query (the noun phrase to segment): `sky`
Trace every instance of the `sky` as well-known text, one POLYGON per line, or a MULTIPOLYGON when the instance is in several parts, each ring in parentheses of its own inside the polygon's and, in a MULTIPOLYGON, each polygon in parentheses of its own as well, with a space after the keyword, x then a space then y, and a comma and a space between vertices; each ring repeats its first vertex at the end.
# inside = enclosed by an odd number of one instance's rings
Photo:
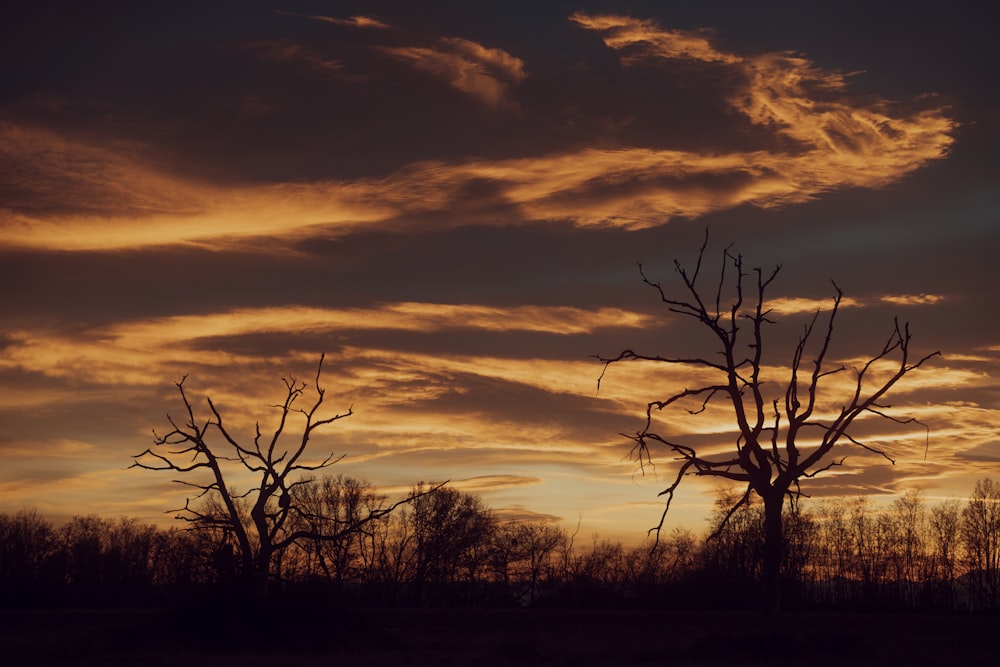
MULTIPOLYGON (((201 420, 210 395, 238 436, 251 440, 255 421, 272 430, 288 377, 313 382, 321 354, 326 413, 354 412, 315 434, 310 452, 346 456, 328 472, 356 476, 396 494, 421 481, 443 481, 479 496, 501 516, 554 522, 582 534, 637 542, 657 523, 675 462, 654 450, 655 469, 638 470, 624 435, 642 428, 646 404, 699 382, 686 368, 644 363, 613 364, 597 387, 605 358, 628 348, 650 355, 714 355, 717 349, 696 324, 672 314, 642 281, 637 264, 670 294, 681 294, 673 260, 692 267, 707 232, 704 288, 710 292, 725 247, 742 254, 748 267, 782 268, 769 293, 776 320, 766 336, 767 378, 786 383, 794 341, 814 312, 831 307, 835 283, 845 292, 830 356, 850 369, 879 351, 897 319, 911 324, 913 354, 942 353, 900 382, 889 397, 892 415, 918 418, 929 429, 872 419, 858 424, 858 438, 889 453, 896 464, 847 445, 844 465, 802 485, 813 498, 866 494, 885 501, 916 488, 929 500, 968 496, 976 479, 1000 475, 1000 323, 996 258, 1000 243, 998 88, 992 26, 977 3, 847 2, 254 2, 8 2, 0 15, 0 512, 31 507, 56 520, 78 514, 129 515, 166 525, 187 493, 169 474, 127 468, 183 408, 176 385, 181 379, 201 420)), ((709 452, 733 445, 735 427, 722 407, 692 416, 682 409, 663 416, 662 429, 709 452)), ((720 484, 691 477, 681 486, 666 524, 701 531, 720 484)), ((837 406, 851 387, 832 380, 822 398, 837 406)))

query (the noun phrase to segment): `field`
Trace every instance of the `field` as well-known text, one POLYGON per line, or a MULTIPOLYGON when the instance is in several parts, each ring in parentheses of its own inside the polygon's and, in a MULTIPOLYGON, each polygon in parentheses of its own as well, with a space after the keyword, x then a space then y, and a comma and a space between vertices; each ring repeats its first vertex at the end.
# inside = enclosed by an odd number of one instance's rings
POLYGON ((186 613, 144 610, 0 611, 0 665, 95 665, 251 667, 270 665, 445 666, 554 665, 764 666, 826 667, 978 665, 997 665, 999 617, 961 616, 789 613, 784 618, 787 640, 777 650, 768 650, 757 641, 756 615, 740 612, 553 610, 380 610, 310 612, 307 619, 293 609, 273 613, 267 624, 257 621, 252 610, 231 621, 196 609, 186 613))

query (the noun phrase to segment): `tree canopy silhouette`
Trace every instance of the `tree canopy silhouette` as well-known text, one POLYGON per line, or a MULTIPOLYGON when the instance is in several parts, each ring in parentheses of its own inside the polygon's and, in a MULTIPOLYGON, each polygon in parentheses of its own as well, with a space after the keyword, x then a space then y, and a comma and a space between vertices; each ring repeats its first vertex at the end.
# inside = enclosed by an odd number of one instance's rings
POLYGON ((210 414, 204 421, 198 417, 185 388, 186 376, 176 383, 186 413, 182 423, 167 415, 171 430, 161 436, 154 431, 154 447, 135 455, 131 467, 187 474, 187 478, 174 480, 195 490, 182 507, 171 511, 195 528, 220 531, 234 542, 242 575, 252 585, 257 599, 266 597, 275 559, 291 545, 304 540, 334 541, 389 513, 413 497, 388 505, 370 509, 368 513, 341 520, 336 517, 320 522, 310 515, 308 505, 296 499, 295 488, 312 481, 308 473, 332 466, 344 457, 331 454, 315 463, 308 462, 306 451, 316 430, 352 415, 353 407, 331 416, 319 415, 326 395, 320 381, 325 356, 321 356, 312 386, 315 398, 308 408, 296 407, 310 386, 291 377, 283 378, 286 392, 283 402, 274 406, 280 414, 274 431, 265 437, 257 421, 252 444, 242 444, 225 424, 222 414, 210 397, 206 398, 210 414), (256 476, 259 481, 246 491, 238 492, 228 482, 234 472, 246 471, 256 476), (301 433, 292 435, 285 431, 295 416, 302 421, 301 433))
POLYGON ((832 305, 824 319, 818 310, 805 326, 792 350, 787 381, 764 380, 765 326, 775 323, 765 293, 780 272, 780 264, 769 272, 754 267, 750 286, 742 255, 725 248, 718 280, 708 291, 700 283, 708 240, 707 233, 693 271, 674 261, 683 288, 677 297, 649 278, 639 264, 642 281, 654 289, 669 312, 694 321, 717 347, 716 355, 696 357, 664 356, 627 349, 612 357, 597 356, 604 364, 597 388, 611 365, 625 361, 644 361, 695 368, 707 374, 704 384, 686 388, 647 403, 645 426, 629 438, 635 443, 631 451, 641 468, 652 463, 654 447, 661 447, 681 461, 672 482, 659 494, 667 499, 658 525, 653 530, 659 534, 676 490, 687 475, 716 477, 745 484, 745 490, 729 511, 730 517, 756 493, 764 503, 764 544, 762 564, 762 620, 765 634, 776 635, 780 603, 780 571, 782 555, 782 507, 786 497, 796 498, 801 494, 800 481, 844 463, 833 457, 835 449, 848 444, 879 454, 894 463, 884 450, 866 443, 851 432, 859 419, 869 414, 900 424, 918 424, 917 419, 896 417, 887 412, 886 395, 897 382, 940 352, 933 352, 911 360, 909 326, 895 320, 881 349, 857 368, 840 405, 826 397, 833 388, 828 379, 847 370, 847 366, 830 360, 835 323, 844 294, 835 282, 832 305), (656 420, 665 409, 694 402, 690 414, 699 414, 719 401, 730 413, 737 432, 732 448, 723 454, 706 454, 668 434, 656 420))

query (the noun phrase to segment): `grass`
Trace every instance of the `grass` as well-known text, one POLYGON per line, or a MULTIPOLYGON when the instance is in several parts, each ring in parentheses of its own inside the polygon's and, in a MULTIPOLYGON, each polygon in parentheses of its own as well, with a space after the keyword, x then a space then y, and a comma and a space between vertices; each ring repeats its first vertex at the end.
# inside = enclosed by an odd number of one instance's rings
POLYGON ((648 665, 687 667, 741 666, 852 667, 903 665, 914 667, 960 664, 966 667, 995 664, 1000 617, 959 615, 788 613, 783 618, 784 639, 777 648, 759 644, 756 615, 744 612, 670 611, 399 609, 311 612, 288 609, 262 613, 249 608, 223 614, 194 608, 186 612, 111 610, 4 611, 0 613, 0 664, 13 666, 92 665, 252 667, 270 665, 332 666, 467 665, 493 666, 648 665))

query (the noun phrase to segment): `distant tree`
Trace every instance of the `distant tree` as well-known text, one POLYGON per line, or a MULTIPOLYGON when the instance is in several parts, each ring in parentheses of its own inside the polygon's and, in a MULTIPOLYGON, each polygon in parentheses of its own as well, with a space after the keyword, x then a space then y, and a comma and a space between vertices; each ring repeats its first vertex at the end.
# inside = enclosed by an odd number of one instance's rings
POLYGON ((91 515, 74 517, 59 529, 59 559, 65 582, 69 586, 70 600, 84 604, 144 604, 148 601, 154 580, 157 528, 130 517, 106 518, 91 515))
POLYGON ((688 577, 695 566, 697 543, 693 532, 685 528, 675 527, 671 532, 669 538, 664 545, 657 539, 657 545, 659 549, 655 547, 651 554, 655 556, 660 551, 659 557, 660 573, 661 580, 670 583, 678 582, 688 577))
POLYGON ((667 497, 657 532, 661 529, 675 491, 687 474, 717 477, 746 484, 745 491, 729 510, 734 513, 756 493, 764 504, 764 537, 762 571, 762 605, 764 633, 777 634, 780 604, 782 548, 782 510, 785 498, 801 493, 799 483, 843 462, 832 457, 839 446, 849 443, 893 460, 883 451, 861 441, 852 428, 862 416, 873 415, 901 424, 917 423, 915 419, 898 418, 887 413, 886 394, 900 379, 940 353, 936 352, 911 359, 909 326, 895 321, 887 340, 875 355, 854 369, 854 381, 839 401, 826 396, 832 387, 826 381, 847 368, 829 360, 835 322, 844 294, 835 283, 832 306, 823 325, 818 311, 805 327, 791 351, 788 380, 765 380, 771 369, 765 365, 765 327, 775 322, 765 292, 780 272, 780 265, 768 273, 753 268, 754 284, 749 285, 742 255, 724 249, 719 280, 707 290, 699 283, 707 242, 707 234, 692 272, 674 260, 684 294, 672 297, 659 282, 650 281, 640 263, 639 270, 643 282, 654 289, 669 312, 694 321, 717 348, 708 356, 666 356, 627 349, 612 357, 598 357, 605 365, 597 386, 613 364, 625 361, 644 361, 696 369, 706 376, 704 383, 682 389, 647 403, 645 425, 630 439, 634 442, 632 453, 641 467, 652 463, 655 447, 661 447, 681 461, 672 483, 659 494, 667 497), (667 408, 688 404, 690 414, 701 413, 721 400, 729 409, 735 428, 733 448, 724 454, 708 454, 673 437, 656 416, 667 408))
POLYGON ((733 488, 723 488, 718 493, 714 503, 714 509, 709 518, 708 534, 702 546, 700 560, 703 593, 710 602, 717 603, 724 601, 745 604, 752 599, 753 590, 760 578, 764 537, 764 511, 759 499, 754 495, 731 511, 741 497, 741 492, 733 488))
POLYGON ((892 562, 893 576, 896 584, 899 601, 907 606, 915 606, 919 603, 921 594, 932 574, 929 559, 926 552, 927 518, 922 495, 919 490, 910 490, 892 502, 888 515, 892 528, 890 532, 893 538, 894 550, 892 562))
POLYGON ((961 531, 966 561, 967 579, 973 604, 979 608, 993 609, 1000 605, 1000 484, 989 478, 984 478, 976 482, 972 495, 962 511, 961 531))
POLYGON ((956 498, 943 501, 931 508, 928 522, 934 577, 939 583, 939 601, 945 608, 954 609, 957 605, 957 597, 955 587, 958 571, 961 528, 961 516, 960 503, 956 498))
POLYGON ((449 585, 459 582, 471 583, 477 581, 488 562, 487 555, 491 534, 495 526, 495 519, 479 497, 450 487, 428 488, 422 484, 413 489, 414 502, 405 510, 412 532, 410 539, 411 548, 410 582, 418 600, 437 604, 445 599, 449 585))
POLYGON ((850 505, 849 524, 852 532, 853 556, 853 568, 852 575, 860 584, 866 603, 873 603, 879 600, 890 573, 890 560, 895 547, 894 539, 891 530, 892 525, 886 516, 872 511, 867 497, 859 497, 850 505))
POLYGON ((794 592, 798 598, 807 598, 815 582, 816 569, 814 564, 819 554, 819 528, 815 516, 804 508, 800 502, 789 503, 783 513, 783 528, 782 563, 781 568, 784 590, 794 592))
POLYGON ((599 539, 595 533, 590 551, 585 553, 586 570, 594 580, 613 587, 624 588, 628 572, 627 565, 627 556, 625 548, 621 541, 607 538, 599 539))
MULTIPOLYGON (((511 521, 497 528, 493 533, 505 535, 512 553, 515 570, 513 578, 518 585, 514 595, 518 601, 525 604, 535 601, 540 595, 540 588, 542 584, 553 578, 556 569, 555 558, 558 547, 564 543, 567 538, 565 531, 555 526, 538 522, 511 521)), ((494 537, 494 544, 501 541, 494 537)))
POLYGON ((819 600, 825 603, 842 604, 849 600, 852 594, 853 584, 849 576, 854 565, 854 541, 849 519, 849 509, 846 501, 842 497, 823 501, 818 511, 819 545, 814 565, 817 569, 817 585, 820 589, 819 600))
POLYGON ((217 574, 209 559, 212 549, 206 548, 208 535, 200 531, 190 531, 174 527, 170 529, 158 531, 155 536, 153 572, 153 582, 169 596, 183 596, 191 591, 193 587, 214 581, 217 574))
POLYGON ((39 599, 53 587, 56 582, 53 559, 57 549, 57 534, 55 528, 35 510, 21 510, 12 515, 4 513, 0 515, 0 604, 22 606, 45 601, 39 599))
POLYGON ((626 553, 625 558, 628 569, 627 578, 631 586, 630 595, 641 606, 663 607, 664 603, 672 606, 689 605, 682 587, 691 581, 699 565, 699 542, 692 531, 681 527, 675 527, 666 538, 657 539, 634 547, 626 553), (666 603, 664 597, 673 598, 666 603))
POLYGON ((337 541, 413 499, 408 498, 343 522, 317 523, 308 508, 296 502, 295 489, 310 479, 303 476, 335 464, 344 457, 331 454, 311 464, 306 455, 312 437, 317 429, 353 415, 352 409, 326 417, 319 414, 325 398, 325 390, 320 383, 324 357, 321 357, 311 389, 316 397, 307 409, 296 405, 310 386, 291 377, 283 379, 286 391, 284 401, 277 405, 278 423, 274 431, 265 437, 258 421, 252 443, 241 443, 225 424, 221 413, 210 397, 206 398, 210 414, 205 420, 198 417, 185 388, 186 376, 176 383, 184 408, 184 417, 181 422, 167 415, 171 430, 162 436, 154 432, 154 446, 134 456, 132 467, 196 476, 175 481, 195 490, 182 507, 171 512, 194 527, 220 534, 225 538, 220 544, 220 558, 231 545, 239 565, 240 574, 259 599, 266 598, 273 570, 284 551, 294 544, 304 541, 337 541), (239 493, 228 481, 237 473, 249 473, 259 480, 255 486, 239 493), (291 443, 286 445, 286 426, 297 416, 302 422, 301 431, 290 437, 291 443))
MULTIPOLYGON (((550 546, 541 544, 542 531, 550 527, 539 524, 516 521, 497 521, 489 534, 488 549, 483 577, 492 583, 493 600, 509 603, 516 602, 525 603, 535 599, 537 583, 541 580, 546 558, 551 555, 558 542, 553 542, 550 546)), ((558 529, 553 529, 554 533, 559 533, 558 529)))
POLYGON ((387 496, 377 491, 370 482, 340 475, 308 481, 296 487, 293 492, 294 503, 302 510, 294 519, 295 527, 317 535, 340 536, 334 539, 304 539, 297 546, 303 553, 306 561, 303 565, 304 573, 324 577, 337 583, 362 579, 358 568, 362 568, 362 549, 371 531, 375 530, 375 523, 364 521, 369 515, 377 515, 387 504, 387 496), (356 526, 357 530, 343 532, 344 527, 356 526))

